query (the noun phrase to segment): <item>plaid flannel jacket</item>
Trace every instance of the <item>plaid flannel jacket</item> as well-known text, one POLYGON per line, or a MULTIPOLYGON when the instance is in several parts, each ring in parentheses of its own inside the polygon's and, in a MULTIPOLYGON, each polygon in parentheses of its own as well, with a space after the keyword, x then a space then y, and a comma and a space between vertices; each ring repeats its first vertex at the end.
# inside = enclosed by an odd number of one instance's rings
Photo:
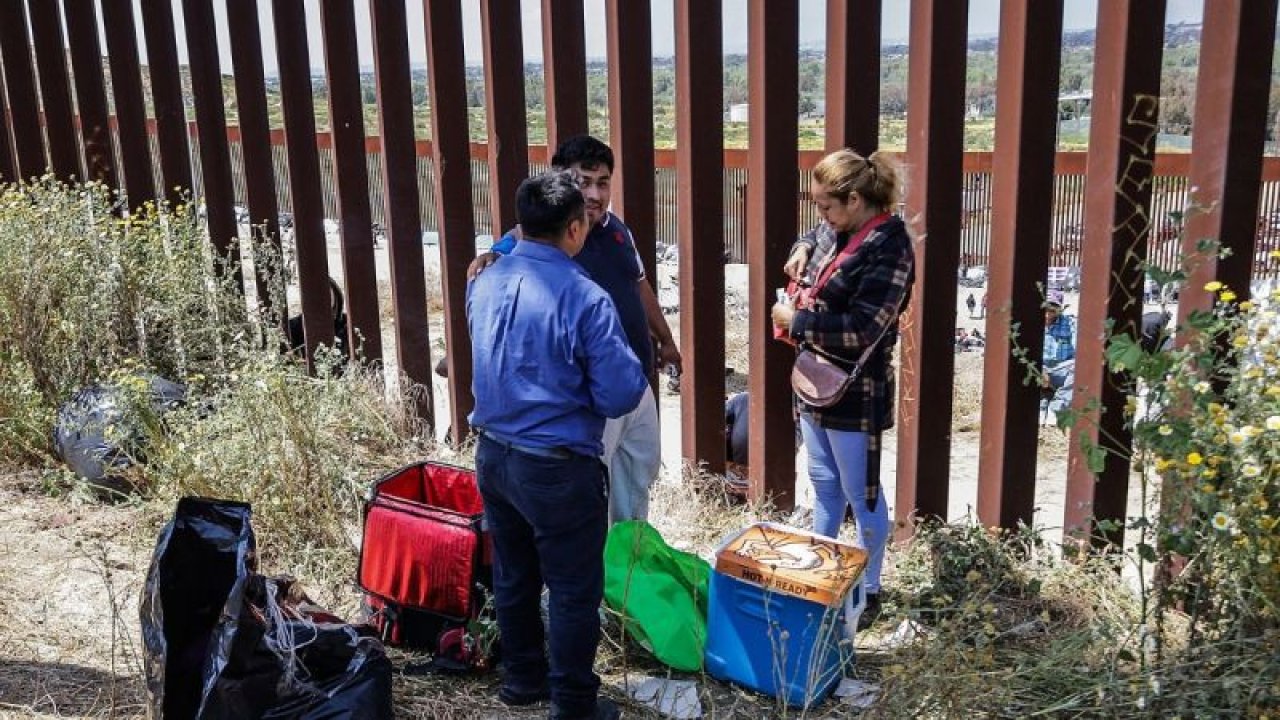
MULTIPOLYGON (((802 404, 800 410, 809 415, 819 426, 837 430, 868 432, 873 435, 893 426, 895 385, 891 367, 893 348, 897 339, 897 320, 909 295, 914 276, 914 253, 902 219, 892 216, 871 233, 852 255, 844 258, 840 266, 818 292, 812 310, 797 310, 789 332, 796 343, 813 345, 853 365, 869 345, 884 335, 860 376, 841 401, 830 408, 816 408, 802 404)), ((824 222, 795 243, 811 248, 807 279, 812 283, 835 257, 848 236, 840 236, 824 222)))
MULTIPOLYGON (((843 259, 839 267, 818 292, 811 310, 796 310, 789 334, 799 345, 813 345, 835 357, 848 359, 851 367, 870 344, 880 339, 857 380, 838 403, 828 408, 815 408, 796 399, 800 411, 821 427, 836 430, 866 432, 869 436, 866 503, 872 509, 879 499, 881 432, 893 426, 896 385, 892 368, 893 348, 897 340, 897 319, 908 301, 914 277, 914 252, 903 221, 894 215, 877 227, 853 254, 843 259)), ((793 250, 801 245, 810 249, 805 279, 811 286, 848 240, 848 233, 838 233, 824 222, 797 240, 793 250)))

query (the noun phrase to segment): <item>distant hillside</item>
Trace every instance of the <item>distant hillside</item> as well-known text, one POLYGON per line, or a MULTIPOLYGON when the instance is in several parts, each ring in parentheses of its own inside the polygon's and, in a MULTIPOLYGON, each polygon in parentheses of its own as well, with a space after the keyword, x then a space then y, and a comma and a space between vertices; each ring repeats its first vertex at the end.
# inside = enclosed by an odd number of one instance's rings
MULTIPOLYGON (((1176 136, 1190 133, 1200 42, 1200 26, 1183 24, 1167 26, 1162 81, 1161 132, 1176 136)), ((969 150, 990 149, 993 144, 998 38, 975 38, 968 43, 966 145, 969 150)), ((905 146, 908 58, 906 45, 896 44, 881 48, 881 89, 882 143, 889 148, 905 146)), ((821 148, 823 128, 819 109, 824 103, 825 59, 821 50, 801 50, 799 68, 800 147, 821 148)), ((1092 86, 1095 33, 1091 30, 1064 33, 1059 92, 1065 94, 1087 92, 1092 86)), ((674 59, 667 57, 654 59, 653 77, 655 134, 659 147, 674 146, 674 59)), ((589 119, 592 133, 607 137, 607 66, 599 60, 587 63, 589 119)), ((526 67, 525 94, 531 144, 546 142, 542 65, 529 63, 526 67)), ((724 57, 723 108, 749 100, 746 55, 736 54, 724 57)), ((487 134, 484 117, 484 80, 481 66, 467 68, 467 91, 472 139, 483 140, 487 134)), ((423 138, 430 136, 426 69, 419 67, 412 70, 416 133, 423 138)), ((367 71, 361 74, 367 133, 377 134, 374 75, 367 71)), ((317 125, 321 130, 328 127, 327 87, 323 75, 313 79, 317 125)), ((273 128, 282 126, 278 78, 267 78, 268 105, 273 128)), ((1081 124, 1064 123, 1061 144, 1065 147, 1083 147, 1088 137, 1081 124)), ((743 147, 746 142, 746 124, 725 122, 726 147, 743 147)), ((229 122, 235 122, 237 108, 232 77, 226 76, 223 83, 229 122)), ((1278 91, 1274 88, 1268 126, 1275 129, 1278 91)), ((183 84, 190 108, 190 81, 183 67, 183 84)), ((1077 108, 1064 107, 1063 120, 1069 120, 1077 108)), ((150 85, 144 67, 144 83, 150 85)))

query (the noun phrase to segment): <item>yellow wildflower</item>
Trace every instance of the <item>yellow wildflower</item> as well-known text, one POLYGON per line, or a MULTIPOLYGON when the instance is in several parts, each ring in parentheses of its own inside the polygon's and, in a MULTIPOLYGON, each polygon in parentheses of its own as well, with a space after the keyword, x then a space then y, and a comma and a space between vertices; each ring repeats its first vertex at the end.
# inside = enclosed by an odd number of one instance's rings
POLYGON ((1220 511, 1215 513, 1211 522, 1214 528, 1220 531, 1224 531, 1229 529, 1231 525, 1231 520, 1229 516, 1223 512, 1220 511))
POLYGON ((1192 451, 1187 455, 1186 460, 1189 465, 1198 466, 1203 462, 1203 457, 1200 453, 1192 451))
POLYGON ((1219 299, 1224 302, 1231 302, 1237 299, 1236 293, 1230 290, 1223 290, 1219 295, 1219 299))
POLYGON ((1204 289, 1209 292, 1217 292, 1225 286, 1220 282, 1215 280, 1209 282, 1205 284, 1204 289))
POLYGON ((1158 434, 1162 436, 1168 436, 1172 434, 1173 430, 1171 426, 1165 424, 1158 427, 1158 434))

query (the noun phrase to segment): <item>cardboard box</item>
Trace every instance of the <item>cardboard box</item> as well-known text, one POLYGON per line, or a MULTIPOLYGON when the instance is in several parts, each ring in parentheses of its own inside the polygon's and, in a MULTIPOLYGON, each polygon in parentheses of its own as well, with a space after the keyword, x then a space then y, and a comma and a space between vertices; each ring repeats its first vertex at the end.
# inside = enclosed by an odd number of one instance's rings
POLYGON ((772 523, 759 523, 744 530, 724 544, 716 556, 715 571, 768 589, 829 607, 840 606, 865 569, 867 561, 867 552, 852 545, 816 535, 808 531, 772 523))

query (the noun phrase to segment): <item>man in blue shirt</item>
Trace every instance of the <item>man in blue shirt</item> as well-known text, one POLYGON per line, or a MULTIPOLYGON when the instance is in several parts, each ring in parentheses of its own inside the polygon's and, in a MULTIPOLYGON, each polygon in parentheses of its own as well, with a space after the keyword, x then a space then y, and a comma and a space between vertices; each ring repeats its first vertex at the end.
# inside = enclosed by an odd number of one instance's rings
POLYGON ((1047 370, 1075 358, 1075 329, 1071 318, 1063 313, 1064 305, 1064 294, 1059 290, 1051 290, 1045 304, 1045 337, 1043 362, 1047 370))
POLYGON ((1043 386, 1045 393, 1041 406, 1042 413, 1041 424, 1053 422, 1058 413, 1070 405, 1074 382, 1075 327, 1071 317, 1064 314, 1064 293, 1060 290, 1050 290, 1044 306, 1045 318, 1044 344, 1042 359, 1044 370, 1043 386))
MULTIPOLYGON (((586 205, 589 230, 583 249, 574 259, 612 299, 631 348, 646 370, 655 366, 653 340, 657 340, 657 366, 674 366, 678 375, 682 361, 670 329, 644 271, 630 229, 609 210, 614 159, 611 148, 595 138, 586 135, 569 138, 560 145, 552 159, 553 166, 577 171, 586 205)), ((603 459, 610 471, 610 521, 647 519, 649 492, 661 469, 661 442, 656 399, 650 391, 633 412, 605 424, 603 459)), ((473 276, 516 247, 519 230, 506 234, 488 253, 477 258, 468 273, 473 276)))
POLYGON ((609 295, 572 259, 582 248, 588 232, 583 197, 573 172, 562 171, 529 178, 518 189, 516 207, 525 236, 508 258, 475 279, 467 289, 467 314, 474 355, 473 391, 476 403, 469 420, 479 434, 475 468, 494 548, 494 602, 502 639, 505 674, 498 698, 508 705, 529 705, 551 697, 551 718, 616 718, 619 710, 610 701, 598 698, 599 677, 592 671, 600 634, 598 609, 603 597, 603 550, 607 527, 608 487, 601 456, 604 420, 629 414, 648 392, 648 380, 631 348, 609 295), (541 589, 545 583, 550 595, 550 638, 545 638, 540 612, 541 589), (549 661, 543 648, 549 639, 549 661))

